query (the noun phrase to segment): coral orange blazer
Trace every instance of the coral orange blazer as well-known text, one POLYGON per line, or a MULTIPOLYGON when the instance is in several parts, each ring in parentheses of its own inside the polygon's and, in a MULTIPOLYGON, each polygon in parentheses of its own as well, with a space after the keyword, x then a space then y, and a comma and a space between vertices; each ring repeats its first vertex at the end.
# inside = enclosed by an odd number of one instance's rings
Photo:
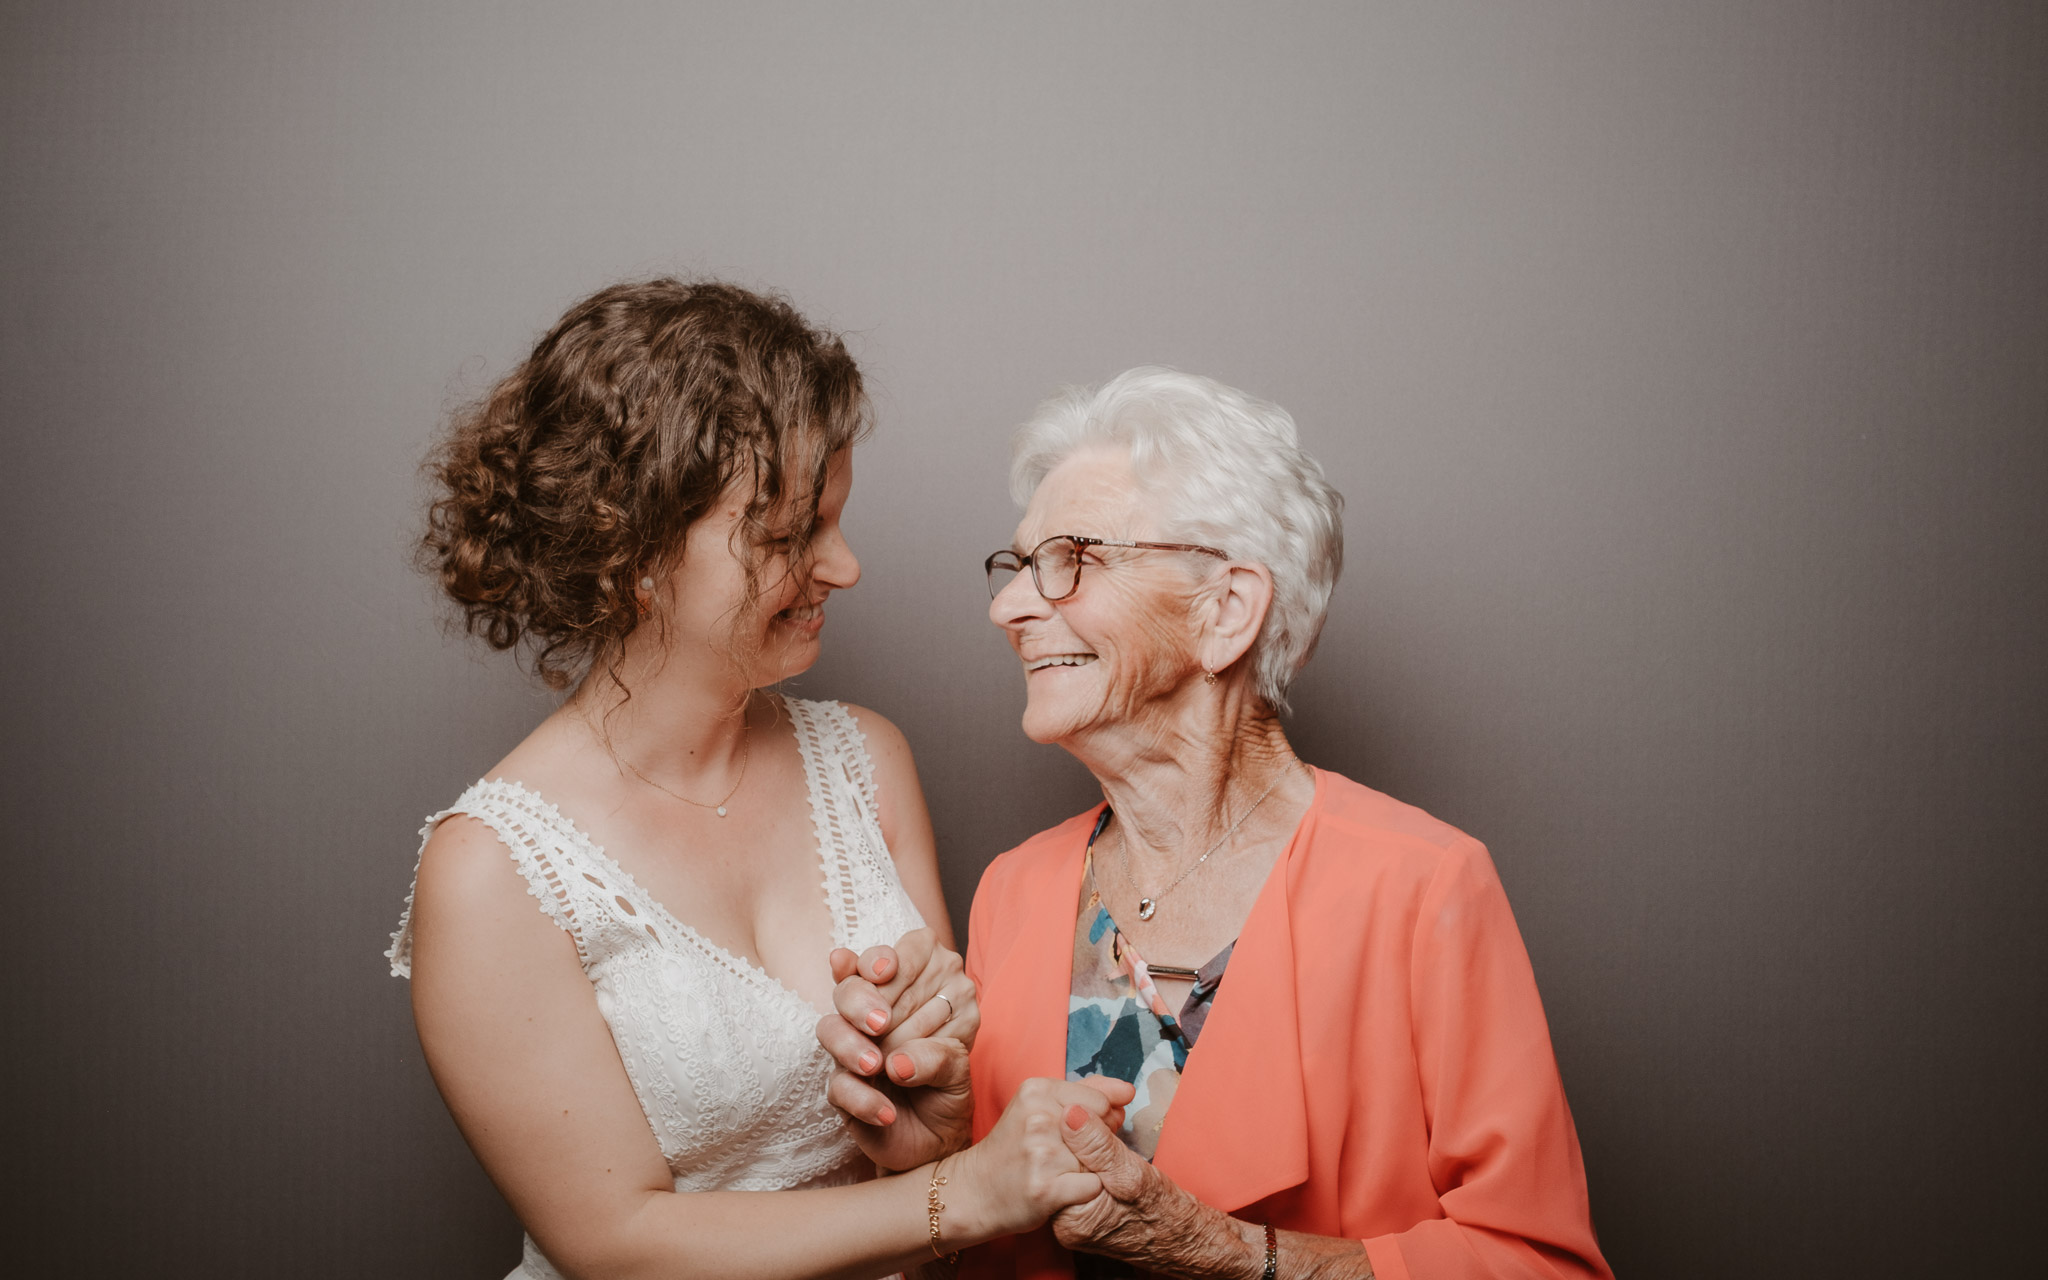
MULTIPOLYGON (((1283 1228, 1362 1240, 1381 1280, 1495 1277, 1611 1277, 1592 1233, 1582 1160, 1527 955, 1491 860, 1480 843, 1424 813, 1334 774, 1317 770, 1314 801, 1254 903, 1160 1136, 1155 1165, 1208 1205, 1283 1228)), ((972 1053, 976 1139, 988 1132, 1025 1078, 1064 1076, 1072 940, 1085 843, 1098 809, 1069 820, 994 860, 973 901, 966 967, 979 985, 983 1023, 972 1053)), ((973 1249, 963 1261, 964 1276, 1069 1277, 1071 1258, 1045 1229, 973 1249)))

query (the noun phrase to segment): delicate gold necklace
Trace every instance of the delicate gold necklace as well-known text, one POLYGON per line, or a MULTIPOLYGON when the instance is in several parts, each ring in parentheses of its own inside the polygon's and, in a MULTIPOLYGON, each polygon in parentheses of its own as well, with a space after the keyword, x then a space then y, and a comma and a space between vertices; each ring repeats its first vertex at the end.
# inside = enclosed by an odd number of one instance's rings
POLYGON ((751 736, 743 728, 743 735, 741 761, 738 777, 732 787, 721 800, 713 804, 696 801, 681 795, 648 777, 629 762, 621 760, 625 767, 643 782, 684 803, 700 808, 712 809, 719 818, 727 817, 727 805, 743 783, 748 762, 750 758, 751 736))
MULTIPOLYGON (((1171 884, 1154 896, 1140 896, 1137 917, 1142 921, 1150 921, 1156 913, 1158 904, 1184 881, 1232 836, 1273 791, 1286 776, 1284 772, 1230 825, 1223 835, 1182 872, 1171 884)), ((1137 888, 1130 864, 1128 840, 1123 831, 1119 829, 1120 852, 1123 870, 1128 884, 1137 888)))

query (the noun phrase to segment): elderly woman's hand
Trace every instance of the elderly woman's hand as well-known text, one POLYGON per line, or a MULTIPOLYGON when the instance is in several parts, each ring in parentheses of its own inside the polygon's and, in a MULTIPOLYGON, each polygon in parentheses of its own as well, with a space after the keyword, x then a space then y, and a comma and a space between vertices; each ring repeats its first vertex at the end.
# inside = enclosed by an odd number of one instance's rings
POLYGON ((1109 1126, 1074 1107, 1062 1118, 1061 1135, 1081 1166, 1100 1177, 1102 1190, 1096 1197, 1061 1211, 1051 1221, 1059 1242, 1066 1248, 1114 1257, 1161 1274, 1200 1276, 1259 1275, 1263 1270, 1263 1232, 1254 1241, 1251 1227, 1197 1200, 1120 1141, 1109 1126))
POLYGON ((835 1012, 820 1020, 816 1035, 838 1065, 828 1086, 828 1098, 849 1117, 857 1144, 885 1171, 912 1168, 963 1148, 970 1139, 972 1107, 967 1055, 980 1021, 973 982, 965 976, 961 956, 939 943, 929 928, 905 934, 894 947, 877 946, 858 956, 843 947, 831 953, 835 1012))

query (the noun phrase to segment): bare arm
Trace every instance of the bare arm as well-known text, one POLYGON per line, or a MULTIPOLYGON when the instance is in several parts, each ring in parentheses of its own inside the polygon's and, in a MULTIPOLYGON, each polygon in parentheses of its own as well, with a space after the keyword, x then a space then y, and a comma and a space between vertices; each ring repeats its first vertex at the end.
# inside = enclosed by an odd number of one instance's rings
MULTIPOLYGON (((541 913, 492 832, 469 818, 444 822, 423 854, 414 906, 414 1011, 429 1066, 466 1140, 544 1253, 569 1276, 631 1277, 713 1273, 738 1277, 856 1277, 886 1274, 930 1257, 925 1203, 930 1169, 852 1186, 804 1191, 677 1193, 568 937, 541 913)), ((1008 1131, 948 1161, 948 1248, 1027 1228, 1059 1206, 1096 1194, 1098 1180, 1077 1170, 1043 1098, 1020 1109, 1008 1131)))
POLYGON ((946 949, 958 950, 940 882, 933 829, 910 748, 899 728, 871 709, 848 706, 866 739, 874 768, 879 812, 878 820, 904 888, 946 949))

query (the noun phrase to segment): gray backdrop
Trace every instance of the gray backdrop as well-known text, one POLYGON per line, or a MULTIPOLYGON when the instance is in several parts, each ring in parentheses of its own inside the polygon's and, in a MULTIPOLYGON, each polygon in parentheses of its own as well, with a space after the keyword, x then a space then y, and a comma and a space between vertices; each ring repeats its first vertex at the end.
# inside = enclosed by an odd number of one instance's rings
POLYGON ((1002 480, 1007 432, 1051 389, 1154 361, 1212 374, 1283 403, 1347 496, 1350 563, 1293 725, 1304 754, 1457 822, 1493 848, 1532 952, 1583 1139, 1598 1230, 1624 1276, 2009 1274, 2036 1257, 2044 1125, 2044 478, 2048 478, 2048 22, 2043 5, 1755 2, 1333 5, 284 5, 12 2, 2 12, 6 719, 5 1252, 40 1275, 496 1276, 513 1260, 516 1229, 449 1122, 420 1063, 404 989, 379 957, 406 890, 418 824, 507 749, 548 705, 509 663, 448 638, 405 557, 421 501, 415 466, 448 408, 485 387, 569 301, 610 280, 675 269, 786 289, 815 320, 848 330, 880 410, 846 522, 867 569, 800 692, 870 703, 903 725, 923 762, 957 920, 990 856, 1089 800, 1085 776, 1016 732, 1021 681, 984 612, 979 560, 1012 526, 1002 480))

